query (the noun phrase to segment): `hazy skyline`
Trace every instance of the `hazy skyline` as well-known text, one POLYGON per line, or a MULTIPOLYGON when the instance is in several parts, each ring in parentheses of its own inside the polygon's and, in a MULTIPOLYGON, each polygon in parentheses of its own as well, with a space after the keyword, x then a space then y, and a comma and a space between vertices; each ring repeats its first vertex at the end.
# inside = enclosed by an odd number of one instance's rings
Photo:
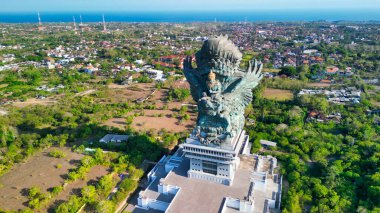
POLYGON ((98 0, 62 0, 58 1, 54 0, 1 0, 0 12, 49 11, 176 11, 207 10, 211 11, 230 10, 263 10, 274 9, 278 10, 301 9, 348 9, 373 10, 380 9, 380 0, 315 0, 256 0, 237 0, 233 1, 229 0, 114 0, 110 1, 98 0))

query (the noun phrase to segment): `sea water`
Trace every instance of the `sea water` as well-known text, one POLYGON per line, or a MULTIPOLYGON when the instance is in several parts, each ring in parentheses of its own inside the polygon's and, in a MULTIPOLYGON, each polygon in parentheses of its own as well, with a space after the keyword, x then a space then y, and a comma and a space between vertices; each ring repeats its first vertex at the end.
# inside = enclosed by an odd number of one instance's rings
MULTIPOLYGON (((159 12, 155 11, 133 12, 77 12, 46 12, 40 11, 42 22, 73 22, 73 15, 79 23, 81 15, 83 22, 101 22, 103 13, 107 22, 215 22, 242 22, 246 21, 250 22, 265 21, 317 21, 321 20, 328 21, 380 21, 380 12, 376 10, 324 10, 320 9, 316 10, 270 10, 224 11, 205 11, 199 12, 193 11, 159 12)), ((37 10, 36 12, 4 12, 0 13, 0 23, 34 23, 38 22, 37 10)))

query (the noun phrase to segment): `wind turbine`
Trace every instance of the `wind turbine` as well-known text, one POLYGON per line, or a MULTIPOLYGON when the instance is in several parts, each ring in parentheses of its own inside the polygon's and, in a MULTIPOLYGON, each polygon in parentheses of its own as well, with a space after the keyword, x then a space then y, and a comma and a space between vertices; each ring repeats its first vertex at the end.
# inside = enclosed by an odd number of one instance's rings
POLYGON ((77 30, 75 18, 73 15, 74 30, 76 33, 77 30))
POLYGON ((104 15, 104 14, 102 15, 103 23, 103 30, 106 34, 107 31, 106 26, 104 15))
POLYGON ((39 24, 38 29, 39 31, 43 31, 45 29, 42 25, 41 16, 40 18, 40 14, 38 11, 38 20, 39 24))

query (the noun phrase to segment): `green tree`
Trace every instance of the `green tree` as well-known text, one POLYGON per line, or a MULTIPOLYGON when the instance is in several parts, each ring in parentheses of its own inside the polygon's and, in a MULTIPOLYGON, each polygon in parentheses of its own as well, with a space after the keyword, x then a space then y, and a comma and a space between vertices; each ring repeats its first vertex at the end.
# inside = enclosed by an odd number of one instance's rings
POLYGON ((83 205, 83 201, 78 196, 74 195, 70 197, 68 201, 59 205, 55 210, 56 213, 76 213, 81 207, 83 205))
POLYGON ((102 200, 104 201, 100 201, 96 206, 96 212, 101 213, 114 213, 115 211, 115 205, 112 201, 106 200, 102 200))
POLYGON ((106 196, 112 189, 114 185, 114 184, 113 180, 112 175, 104 175, 99 181, 96 188, 102 196, 106 196))
POLYGON ((96 188, 94 186, 90 185, 83 187, 81 191, 81 193, 83 197, 86 201, 87 202, 92 202, 96 200, 97 196, 96 188))
POLYGON ((292 66, 285 66, 283 67, 282 67, 280 72, 277 74, 282 75, 286 75, 292 77, 296 76, 298 74, 296 68, 292 66))

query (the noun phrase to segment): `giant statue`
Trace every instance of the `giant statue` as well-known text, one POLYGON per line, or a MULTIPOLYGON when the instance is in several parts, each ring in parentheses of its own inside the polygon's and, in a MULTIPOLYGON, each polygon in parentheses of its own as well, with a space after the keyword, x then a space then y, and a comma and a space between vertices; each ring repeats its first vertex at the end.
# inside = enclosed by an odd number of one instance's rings
POLYGON ((247 70, 240 69, 240 63, 243 55, 227 36, 219 36, 205 41, 200 51, 197 52, 195 57, 196 65, 194 69, 192 65, 192 57, 187 57, 184 61, 183 67, 185 75, 190 85, 191 92, 193 99, 198 103, 198 111, 197 126, 193 131, 192 135, 197 137, 201 143, 219 145, 229 141, 241 131, 244 125, 244 109, 252 100, 252 89, 257 86, 262 77, 261 71, 262 69, 262 64, 258 64, 257 60, 250 61, 247 70))

